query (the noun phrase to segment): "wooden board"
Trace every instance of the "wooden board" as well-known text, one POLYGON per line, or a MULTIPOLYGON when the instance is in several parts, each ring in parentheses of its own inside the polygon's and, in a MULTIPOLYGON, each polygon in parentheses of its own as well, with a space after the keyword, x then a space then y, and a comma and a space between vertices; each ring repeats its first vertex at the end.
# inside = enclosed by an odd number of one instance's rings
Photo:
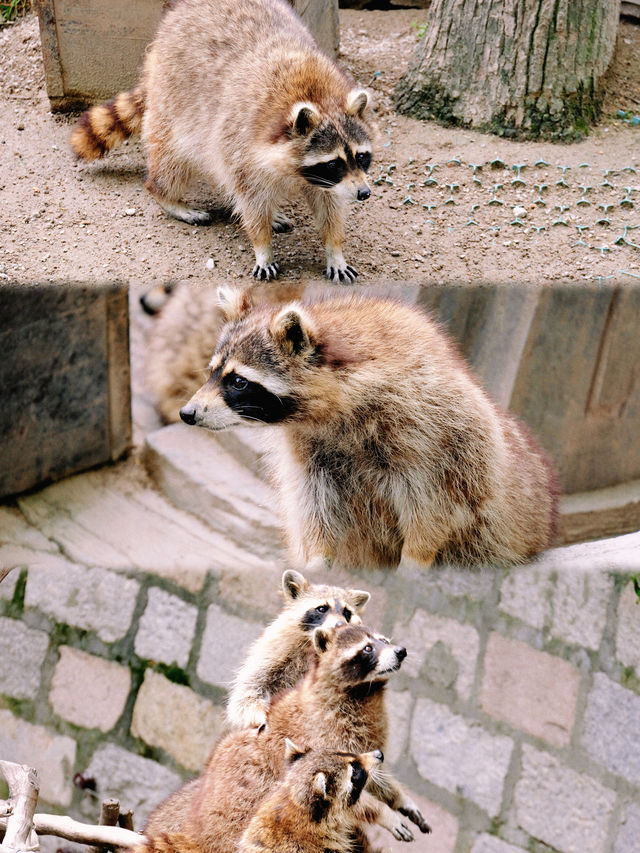
MULTIPOLYGON (((38 13, 47 92, 53 112, 80 109, 112 97, 119 92, 130 89, 136 84, 146 48, 152 39, 163 12, 171 4, 170 0, 66 0, 36 0, 38 13)), ((339 39, 338 0, 290 0, 322 48, 331 53, 337 51, 339 39)))
POLYGON ((127 288, 122 286, 42 285, 23 287, 6 285, 0 288, 0 386, 3 390, 0 411, 0 496, 10 495, 122 456, 131 445, 131 418, 127 288))

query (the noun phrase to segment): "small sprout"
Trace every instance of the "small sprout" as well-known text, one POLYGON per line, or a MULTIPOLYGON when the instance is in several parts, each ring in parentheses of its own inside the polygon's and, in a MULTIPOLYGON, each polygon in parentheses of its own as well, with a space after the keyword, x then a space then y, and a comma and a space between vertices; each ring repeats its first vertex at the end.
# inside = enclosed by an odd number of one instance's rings
POLYGON ((502 169, 506 168, 505 164, 501 159, 497 158, 489 162, 489 164, 493 169, 502 169))
POLYGON ((447 166, 454 166, 452 165, 458 166, 462 165, 461 159, 457 157, 453 157, 450 161, 447 162, 447 166))
POLYGON ((548 167, 549 163, 543 159, 541 157, 534 165, 537 167, 548 167))
POLYGON ((414 205, 417 203, 414 201, 410 195, 408 195, 402 202, 403 205, 408 205, 406 204, 414 205))

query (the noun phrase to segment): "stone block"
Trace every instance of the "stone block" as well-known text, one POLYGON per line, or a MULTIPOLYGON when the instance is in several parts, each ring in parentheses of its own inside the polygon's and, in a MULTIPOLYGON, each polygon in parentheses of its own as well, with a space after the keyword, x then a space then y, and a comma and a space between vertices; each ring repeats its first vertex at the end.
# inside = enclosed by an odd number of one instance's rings
POLYGON ((84 774, 96 778, 98 795, 102 799, 113 797, 119 799, 123 810, 134 809, 134 825, 137 830, 143 827, 150 812, 164 799, 181 785, 182 780, 179 775, 158 763, 130 752, 114 744, 106 744, 95 752, 84 774))
POLYGON ((637 735, 640 730, 640 696, 612 681, 602 673, 595 673, 593 685, 588 697, 582 736, 583 747, 593 759, 604 766, 613 773, 636 785, 640 785, 640 740, 637 735))
POLYGON ((515 787, 514 798, 515 814, 518 825, 536 839, 545 843, 561 853, 602 853, 606 850, 609 833, 609 822, 617 795, 597 781, 565 766, 553 756, 524 743, 521 775, 515 787))
POLYGON ((389 722, 387 744, 384 751, 386 764, 394 765, 403 754, 407 746, 413 698, 409 691, 399 691, 387 690, 386 697, 386 706, 389 722))
POLYGON ((416 678, 420 674, 423 679, 442 687, 455 689, 459 696, 466 700, 470 698, 474 680, 479 646, 478 632, 471 626, 418 609, 407 626, 395 625, 394 636, 402 638, 402 643, 408 648, 408 655, 403 665, 403 672, 416 678))
POLYGON ((550 549, 535 560, 535 565, 538 570, 570 575, 574 572, 621 572, 636 571, 640 569, 640 531, 610 538, 550 549))
POLYGON ((108 732, 115 726, 125 707, 131 684, 131 676, 129 668, 108 660, 62 645, 59 649, 60 656, 53 675, 49 696, 49 701, 54 712, 75 725, 87 728, 96 728, 103 732, 108 732))
POLYGON ((617 613, 618 621, 616 637, 616 654, 619 661, 626 666, 633 667, 640 677, 640 599, 634 589, 633 585, 630 580, 623 589, 619 601, 617 613))
POLYGON ((41 678, 41 668, 45 658, 49 644, 49 636, 41 631, 30 629, 19 620, 7 618, 0 618, 0 693, 19 699, 35 699, 39 689, 41 678))
POLYGON ((135 651, 138 656, 171 665, 176 664, 184 669, 187 665, 195 632, 198 611, 196 607, 187 603, 180 598, 156 587, 151 587, 148 591, 147 605, 140 620, 135 640, 135 651))
POLYGON ((604 488, 562 496, 559 503, 558 531, 556 539, 558 545, 598 539, 636 531, 640 528, 640 479, 604 488))
POLYGON ((72 782, 76 753, 76 744, 71 737, 56 735, 39 725, 34 725, 14 717, 9 711, 0 710, 0 755, 2 759, 35 767, 37 771, 40 784, 40 800, 53 805, 64 807, 70 806, 72 796, 72 782))
POLYGON ((224 711, 198 695, 188 687, 171 682, 163 676, 147 668, 134 706, 131 733, 151 746, 162 748, 177 760, 182 766, 192 771, 201 771, 213 747, 224 729, 224 711))
POLYGON ((501 586, 500 593, 499 610, 519 619, 526 624, 541 630, 550 622, 551 614, 551 595, 553 579, 551 570, 542 568, 537 564, 529 566, 519 567, 517 571, 509 572, 501 586))
POLYGON ((432 834, 423 835, 416 826, 409 821, 405 821, 414 833, 414 840, 410 847, 406 847, 406 842, 396 840, 386 830, 379 827, 372 827, 368 829, 367 834, 375 850, 388 850, 392 853, 404 853, 415 850, 422 853, 454 853, 458 834, 458 819, 439 804, 421 797, 410 791, 411 798, 416 802, 432 829, 432 834))
POLYGON ((229 614, 213 603, 208 609, 197 668, 197 674, 203 681, 225 688, 229 687, 236 672, 243 662, 250 644, 262 633, 264 626, 229 614))
POLYGON ((453 713, 445 706, 424 698, 419 698, 416 703, 411 729, 411 751, 421 776, 426 780, 454 794, 475 803, 492 817, 497 816, 501 808, 504 784, 513 748, 513 741, 508 737, 490 734, 479 723, 471 721, 453 713))
POLYGON ((526 853, 522 848, 508 843, 494 836, 486 834, 481 834, 475 841, 470 853, 526 853))
POLYGON ((0 599, 11 600, 14 594, 16 585, 19 577, 19 569, 15 568, 8 573, 0 582, 0 599))
POLYGON ((105 642, 112 642, 124 637, 130 626, 139 589, 139 582, 113 572, 100 569, 91 569, 49 556, 46 562, 34 565, 29 570, 26 587, 25 604, 27 608, 38 608, 54 620, 94 632, 105 642))
POLYGON ((568 745, 575 720, 580 674, 571 664, 555 656, 535 650, 525 643, 505 638, 495 632, 489 636, 485 658, 485 668, 481 694, 481 707, 490 715, 559 747, 568 745))
POLYGON ((553 595, 553 615, 551 627, 552 634, 572 644, 579 645, 595 651, 599 648, 606 621, 607 606, 613 587, 613 579, 608 571, 591 568, 586 563, 582 571, 559 571, 553 595))
POLYGON ((613 853, 637 853, 640 842, 640 803, 627 803, 624 809, 619 827, 617 833, 613 853))

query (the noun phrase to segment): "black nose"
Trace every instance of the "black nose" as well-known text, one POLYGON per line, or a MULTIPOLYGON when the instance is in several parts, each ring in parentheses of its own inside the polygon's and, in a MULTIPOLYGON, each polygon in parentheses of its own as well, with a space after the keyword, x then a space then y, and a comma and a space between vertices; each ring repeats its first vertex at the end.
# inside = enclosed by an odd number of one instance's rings
POLYGON ((190 425, 195 425, 196 419, 195 417, 196 413, 195 407, 191 404, 187 404, 181 408, 179 413, 182 420, 186 423, 190 425))
POLYGON ((399 647, 395 649, 396 658, 397 657, 399 661, 401 661, 405 659, 407 655, 407 650, 403 647, 399 647))
POLYGON ((357 194, 357 200, 365 200, 369 198, 371 193, 369 187, 363 187, 358 189, 357 194))

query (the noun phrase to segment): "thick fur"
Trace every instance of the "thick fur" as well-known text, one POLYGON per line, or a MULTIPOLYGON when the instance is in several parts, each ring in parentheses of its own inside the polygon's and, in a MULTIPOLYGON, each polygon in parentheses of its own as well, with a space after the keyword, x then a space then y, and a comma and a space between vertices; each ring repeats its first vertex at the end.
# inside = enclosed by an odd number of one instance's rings
MULTIPOLYGON (((201 853, 232 853, 260 802, 273 791, 274 785, 285 776, 285 742, 289 737, 303 749, 342 750, 358 754, 384 748, 388 725, 384 702, 384 688, 391 673, 399 668, 405 652, 361 626, 345 625, 328 630, 317 628, 314 632, 310 667, 302 682, 294 689, 280 693, 269 708, 267 727, 231 731, 216 747, 201 777, 173 795, 152 814, 145 833, 152 836, 168 824, 180 833, 188 833, 198 846, 201 853), (370 646, 372 653, 364 667, 361 658, 363 649, 370 646)), ((368 796, 360 803, 362 821, 380 823, 399 838, 409 840, 412 834, 394 810, 400 810, 427 832, 428 828, 419 810, 393 778, 378 771, 372 773, 367 783, 368 796)), ((365 841, 360 840, 361 849, 367 849, 365 841)))
POLYGON ((250 647, 247 658, 237 674, 228 698, 227 719, 232 728, 258 727, 267 722, 267 711, 272 697, 284 689, 293 687, 305 673, 308 665, 312 633, 316 627, 331 627, 341 624, 361 624, 360 614, 370 597, 368 592, 354 589, 347 590, 331 586, 310 584, 300 573, 290 570, 283 573, 282 586, 286 607, 250 647))
POLYGON ((210 364, 211 376, 180 412, 184 421, 214 430, 250 423, 269 423, 270 462, 293 560, 310 568, 336 560, 346 566, 396 566, 402 559, 420 564, 509 565, 524 562, 552 543, 558 493, 550 462, 523 425, 491 401, 438 326, 420 310, 391 300, 342 297, 306 304, 297 301, 277 310, 252 305, 250 292, 220 291, 228 320, 210 364))
POLYGON ((323 853, 327 850, 337 853, 351 853, 358 828, 358 818, 363 814, 360 800, 370 796, 361 792, 369 772, 381 759, 381 753, 365 753, 360 755, 324 751, 320 752, 300 750, 288 741, 287 759, 289 767, 284 778, 272 793, 261 803, 242 836, 237 853, 323 853))
POLYGON ((210 213, 189 208, 183 202, 191 183, 198 178, 221 191, 243 223, 257 256, 253 276, 266 280, 275 277, 278 270, 271 247, 272 230, 287 230, 291 225, 281 213, 282 204, 303 193, 311 208, 327 252, 327 275, 335 280, 352 280, 357 273, 346 262, 342 253, 345 202, 369 197, 366 174, 371 154, 371 127, 367 115, 368 97, 318 46, 290 5, 282 0, 182 0, 167 12, 147 53, 139 87, 85 113, 72 134, 71 145, 78 156, 89 160, 101 156, 140 126, 148 164, 147 188, 167 213, 195 225, 210 222, 210 213))

